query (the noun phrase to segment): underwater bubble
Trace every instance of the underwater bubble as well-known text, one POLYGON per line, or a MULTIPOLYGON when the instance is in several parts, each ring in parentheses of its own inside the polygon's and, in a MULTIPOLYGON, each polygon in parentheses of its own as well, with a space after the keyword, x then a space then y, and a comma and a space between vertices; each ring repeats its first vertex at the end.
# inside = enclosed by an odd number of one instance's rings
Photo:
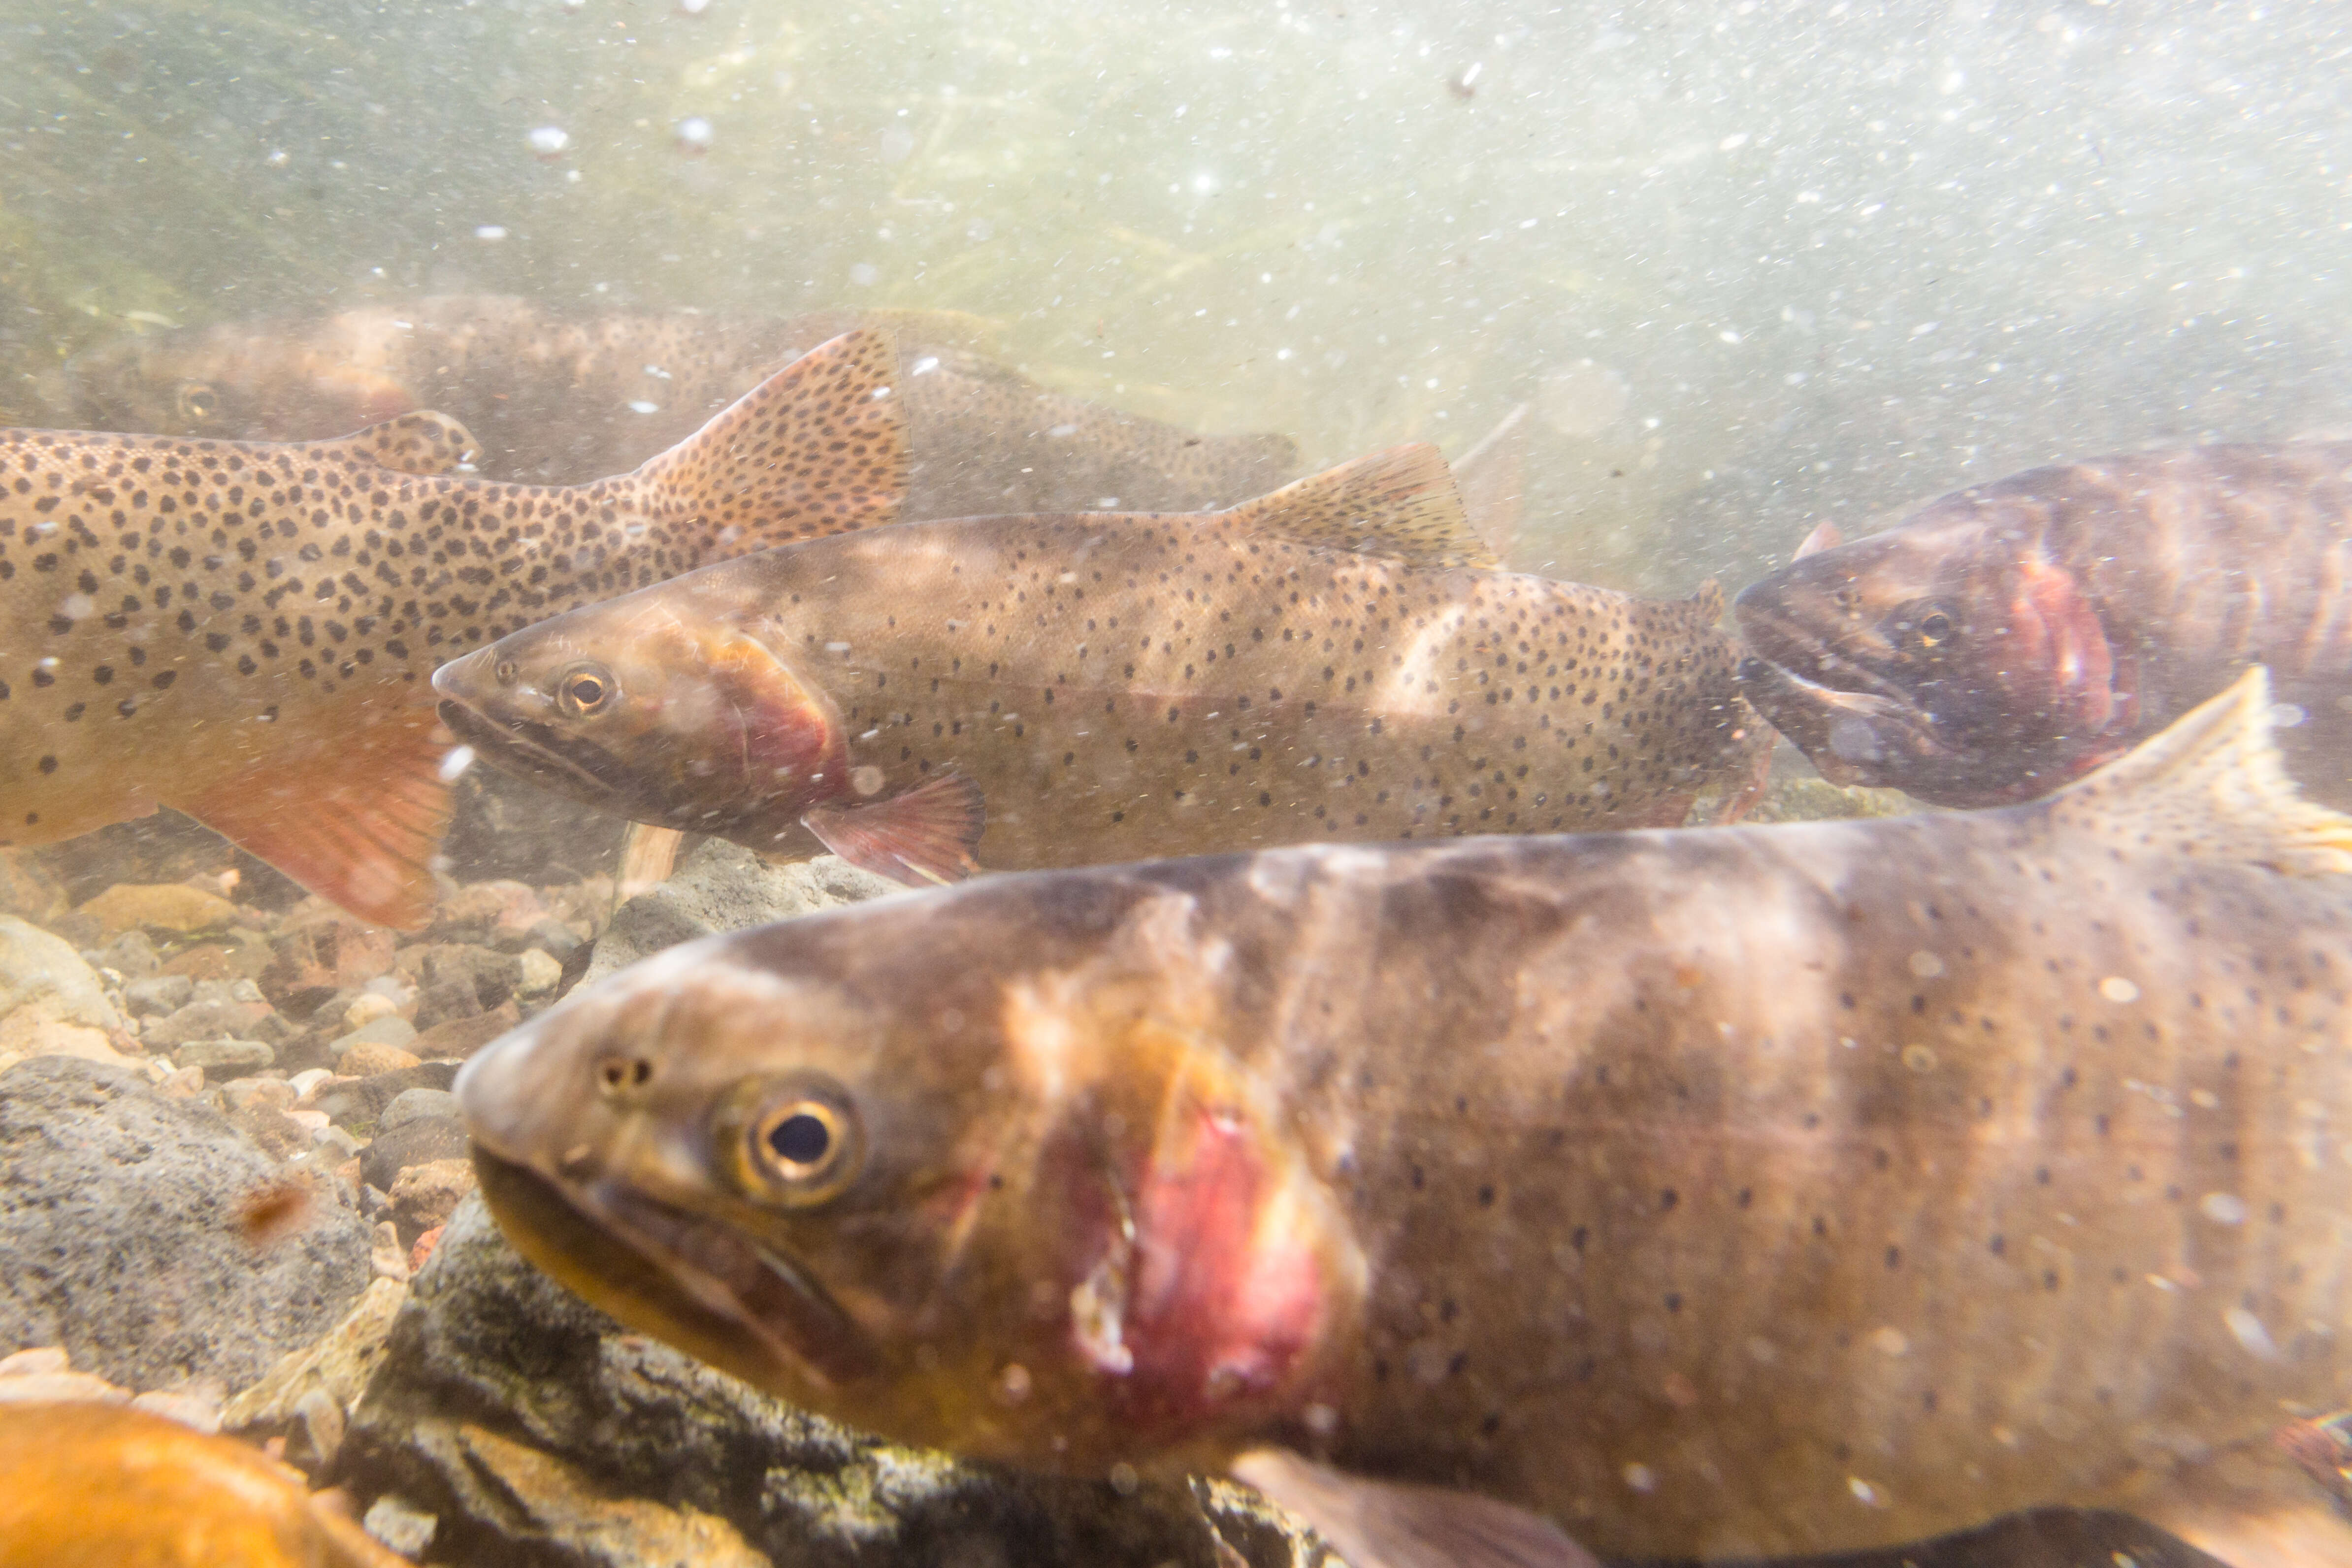
POLYGON ((2242 1348, 2261 1361, 2274 1361, 2281 1358, 2281 1352, 2263 1323, 2254 1313, 2242 1307, 2231 1307, 2222 1313, 2224 1323, 2242 1348))
POLYGON ((290 162, 290 154, 284 149, 274 149, 267 155, 265 162, 268 166, 273 168, 283 168, 290 162))
POLYGON ((2200 1202, 2200 1211, 2209 1219, 2219 1224, 2236 1226, 2243 1223, 2249 1212, 2244 1200, 2233 1194, 2216 1192, 2208 1194, 2200 1202))
POLYGON ((1550 372, 1539 383, 1536 402, 1541 418, 1556 431, 1572 437, 1592 437, 1607 429, 1624 415, 1630 403, 1631 384, 1620 372, 1588 358, 1550 372))
POLYGON ((2281 703, 2271 707, 2268 717, 2271 726, 2275 729, 2290 729, 2301 726, 2309 717, 2307 710, 2300 705, 2290 703, 2281 703))
POLYGON ((675 142, 679 151, 688 156, 701 156, 709 150, 716 135, 712 123, 707 117, 690 116, 677 122, 674 131, 675 142))
POLYGON ((631 411, 643 415, 649 415, 659 411, 659 405, 649 401, 640 399, 631 401, 627 405, 631 411))
POLYGON ((475 759, 476 753, 471 746, 460 744, 446 752, 437 768, 437 774, 442 783, 454 783, 468 770, 475 759))
POLYGON ((509 232, 505 226, 498 225, 482 225, 477 226, 472 233, 478 240, 488 242, 501 241, 508 237, 509 232))
POLYGON ((679 15, 690 17, 698 17, 706 12, 709 4, 709 0, 676 0, 676 9, 679 15))
POLYGON ((556 126, 547 125, 535 128, 528 133, 527 142, 533 154, 542 162, 552 162, 562 157, 570 145, 571 138, 567 132, 556 126))
POLYGON ((913 363, 910 374, 920 375, 938 371, 940 362, 937 356, 925 356, 913 363))

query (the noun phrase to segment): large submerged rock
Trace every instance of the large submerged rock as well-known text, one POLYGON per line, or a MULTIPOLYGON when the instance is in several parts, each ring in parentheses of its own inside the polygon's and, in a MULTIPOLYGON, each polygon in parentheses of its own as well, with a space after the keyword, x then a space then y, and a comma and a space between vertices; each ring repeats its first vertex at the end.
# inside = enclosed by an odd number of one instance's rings
POLYGON ((28 1347, 64 1345, 75 1364, 137 1391, 205 1378, 234 1389, 260 1377, 283 1354, 313 1342, 341 1320, 369 1281, 369 1226, 334 1198, 332 1182, 313 1185, 313 1214, 296 1234, 265 1244, 250 1238, 239 1217, 240 1201, 285 1177, 279 1166, 218 1112, 195 1100, 165 1097, 131 1071, 71 1058, 46 1056, 0 1071, 0 1354, 28 1347))
POLYGON ((394 1325, 384 1363, 352 1415, 340 1479, 363 1502, 387 1496, 434 1519, 433 1561, 535 1568, 645 1568, 683 1561, 725 1564, 951 1564, 965 1568, 1306 1568, 1320 1549, 1247 1489, 1222 1483, 1113 1485, 1015 1473, 889 1446, 795 1409, 618 1324, 532 1268, 500 1237, 478 1195, 465 1199, 394 1325))
POLYGON ((803 863, 775 865, 729 841, 709 838, 689 851, 669 880, 624 903, 597 942, 583 978, 590 983, 664 948, 703 936, 793 918, 902 890, 898 884, 827 854, 803 863))

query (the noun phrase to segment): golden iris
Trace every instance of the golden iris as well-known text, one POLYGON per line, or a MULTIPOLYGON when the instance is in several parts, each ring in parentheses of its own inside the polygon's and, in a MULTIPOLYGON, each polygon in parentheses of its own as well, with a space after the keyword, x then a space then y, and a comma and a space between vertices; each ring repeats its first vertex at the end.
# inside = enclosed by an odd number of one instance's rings
POLYGON ((569 668, 557 679, 555 698, 558 708, 566 714, 575 718, 591 716, 609 707, 618 695, 618 683, 608 669, 599 664, 583 663, 569 668))

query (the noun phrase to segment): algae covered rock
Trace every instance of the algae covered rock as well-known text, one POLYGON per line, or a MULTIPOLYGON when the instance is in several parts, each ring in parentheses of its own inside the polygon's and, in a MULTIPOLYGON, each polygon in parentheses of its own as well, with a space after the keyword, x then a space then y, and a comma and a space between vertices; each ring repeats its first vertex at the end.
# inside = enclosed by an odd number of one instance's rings
POLYGON ((217 1112, 197 1101, 166 1098, 131 1071, 69 1058, 41 1058, 0 1071, 0 1354, 26 1347, 64 1345, 76 1365, 138 1391, 208 1378, 234 1389, 263 1374, 280 1355, 315 1342, 341 1319, 368 1283, 368 1229, 355 1213, 322 1197, 304 1227, 274 1244, 257 1245, 239 1218, 241 1199, 280 1176, 280 1168, 217 1112))
POLYGON ((352 1415, 340 1480, 362 1500, 389 1496, 436 1519, 434 1559, 534 1568, 628 1568, 674 1562, 688 1546, 722 1563, 967 1564, 973 1568, 1236 1567, 1313 1563, 1320 1549, 1244 1489, 1219 1483, 1114 1485, 1008 1471, 887 1445, 796 1409, 618 1324, 537 1271, 504 1241, 478 1195, 465 1198, 394 1325, 384 1363, 352 1415))
POLYGON ((796 917, 903 890, 897 884, 827 854, 803 863, 776 866, 726 840, 709 839, 688 853, 670 879, 623 905, 596 943, 584 977, 590 983, 664 948, 699 937, 796 917))

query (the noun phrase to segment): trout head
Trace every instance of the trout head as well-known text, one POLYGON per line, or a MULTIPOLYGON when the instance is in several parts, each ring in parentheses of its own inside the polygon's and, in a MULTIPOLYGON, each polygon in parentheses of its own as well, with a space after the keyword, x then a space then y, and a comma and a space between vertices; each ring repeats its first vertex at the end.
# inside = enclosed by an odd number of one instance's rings
POLYGON ((582 802, 645 823, 729 837, 755 848, 772 848, 808 808, 848 791, 843 728, 828 700, 807 688, 736 616, 692 602, 677 581, 542 621, 441 667, 433 677, 444 723, 488 762, 582 802))
POLYGON ((1121 1461, 1216 1464, 1311 1401, 1355 1312, 1362 1271, 1333 1201, 1259 1086, 1232 1065, 1163 979, 1070 951, 1071 931, 1100 906, 1032 920, 1026 878, 1002 879, 706 941, 655 958, 550 1011, 468 1062, 457 1083, 488 1202, 524 1255, 618 1317, 786 1398, 893 1438, 1033 1467, 1096 1473, 1121 1461))
POLYGON ((1833 782, 1894 788, 1946 806, 1980 806, 2035 798, 2126 750, 2137 715, 2136 668, 2127 649, 2115 645, 2077 575, 2045 551, 2033 518, 2009 502, 1960 494, 1936 503, 1893 531, 1807 553, 1742 592, 1734 607, 1749 654, 1739 671, 1748 698, 1833 782))
POLYGON ((201 331, 173 331, 89 350, 68 363, 68 378, 79 420, 91 428, 142 432, 195 438, 288 441, 326 439, 377 424, 422 406, 414 391, 387 374, 352 362, 333 344, 315 346, 290 336, 226 328, 201 331))

